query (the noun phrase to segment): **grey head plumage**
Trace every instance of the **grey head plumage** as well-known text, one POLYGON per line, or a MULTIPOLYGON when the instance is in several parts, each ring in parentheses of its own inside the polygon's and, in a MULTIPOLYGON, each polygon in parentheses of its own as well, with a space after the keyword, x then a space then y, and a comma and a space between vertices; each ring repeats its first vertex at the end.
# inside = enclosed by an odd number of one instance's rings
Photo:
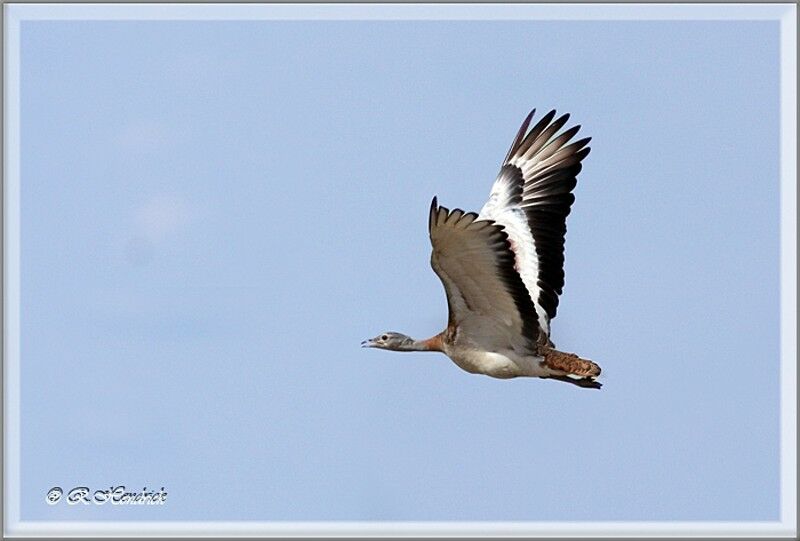
POLYGON ((361 344, 362 347, 384 349, 398 351, 408 351, 415 342, 411 337, 398 332, 390 331, 386 331, 371 339, 363 341, 361 344))

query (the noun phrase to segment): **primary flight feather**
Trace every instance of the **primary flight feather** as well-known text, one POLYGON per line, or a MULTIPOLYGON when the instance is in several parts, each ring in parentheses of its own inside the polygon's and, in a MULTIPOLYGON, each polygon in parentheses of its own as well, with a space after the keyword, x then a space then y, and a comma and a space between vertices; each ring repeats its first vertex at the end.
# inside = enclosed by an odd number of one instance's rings
POLYGON ((599 388, 600 367, 593 362, 556 349, 550 338, 550 322, 555 316, 564 283, 564 246, 567 216, 570 212, 581 162, 589 152, 588 137, 570 143, 581 127, 576 125, 559 133, 569 119, 568 113, 557 118, 552 110, 530 128, 535 109, 524 120, 505 158, 485 204, 479 214, 441 207, 434 196, 429 215, 429 231, 432 247, 431 266, 444 285, 448 303, 448 325, 444 331, 426 340, 415 340, 401 333, 386 332, 362 343, 362 347, 372 347, 397 351, 442 351, 464 370, 499 378, 527 376, 560 380, 591 388, 599 388))

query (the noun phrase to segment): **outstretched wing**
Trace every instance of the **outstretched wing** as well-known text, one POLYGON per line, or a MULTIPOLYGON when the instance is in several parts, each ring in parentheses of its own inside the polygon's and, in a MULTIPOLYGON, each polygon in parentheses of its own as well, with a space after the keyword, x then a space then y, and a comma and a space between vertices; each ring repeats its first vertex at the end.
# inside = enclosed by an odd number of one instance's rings
POLYGON ((455 341, 493 351, 512 349, 519 351, 533 351, 538 333, 537 321, 529 315, 535 313, 533 303, 515 267, 515 257, 509 244, 508 236, 501 226, 489 220, 479 220, 476 213, 466 213, 460 209, 450 210, 439 206, 435 197, 430 208, 429 231, 432 245, 431 266, 444 284, 449 308, 449 328, 457 330, 455 341))
POLYGON ((535 315, 543 331, 549 336, 549 321, 556 316, 557 307, 564 283, 564 245, 566 229, 566 219, 574 199, 572 192, 577 182, 576 178, 581 169, 581 161, 589 152, 589 137, 567 144, 579 132, 580 126, 575 126, 556 136, 570 116, 566 114, 554 120, 556 112, 552 110, 528 131, 535 109, 525 119, 505 159, 491 190, 489 199, 480 212, 480 219, 492 220, 504 227, 516 257, 516 268, 535 306, 535 315))

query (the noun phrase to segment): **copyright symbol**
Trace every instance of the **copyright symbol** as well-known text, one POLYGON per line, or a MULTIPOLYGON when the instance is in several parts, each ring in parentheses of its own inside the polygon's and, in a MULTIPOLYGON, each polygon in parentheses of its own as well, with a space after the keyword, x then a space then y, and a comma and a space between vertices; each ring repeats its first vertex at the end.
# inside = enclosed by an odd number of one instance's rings
POLYGON ((60 500, 63 493, 62 489, 59 487, 53 487, 47 492, 46 499, 47 503, 51 505, 56 504, 60 500))

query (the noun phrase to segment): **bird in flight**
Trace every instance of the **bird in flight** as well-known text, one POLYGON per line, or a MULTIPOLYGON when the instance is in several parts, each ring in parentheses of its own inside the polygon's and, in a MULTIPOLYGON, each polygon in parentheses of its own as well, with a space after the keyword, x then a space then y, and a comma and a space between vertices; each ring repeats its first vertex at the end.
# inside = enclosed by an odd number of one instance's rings
POLYGON ((363 342, 361 346, 396 351, 433 351, 445 353, 456 365, 468 372, 503 378, 525 376, 560 380, 588 388, 601 388, 597 378, 602 370, 596 363, 573 354, 557 350, 550 338, 550 322, 555 316, 564 283, 564 246, 567 216, 574 200, 573 191, 583 158, 588 155, 590 137, 568 143, 579 131, 580 125, 559 132, 568 121, 569 113, 556 118, 555 110, 546 114, 529 130, 535 109, 525 119, 504 160, 486 203, 478 214, 440 206, 434 196, 429 213, 429 233, 432 246, 431 266, 443 283, 448 303, 448 324, 444 331, 426 340, 416 340, 401 333, 388 331, 363 342))

